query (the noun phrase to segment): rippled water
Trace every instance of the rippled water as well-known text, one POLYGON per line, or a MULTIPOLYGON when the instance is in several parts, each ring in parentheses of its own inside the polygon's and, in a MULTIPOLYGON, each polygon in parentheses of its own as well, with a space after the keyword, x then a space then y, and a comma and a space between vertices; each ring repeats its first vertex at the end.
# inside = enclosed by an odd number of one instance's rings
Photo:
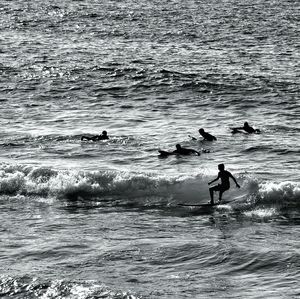
POLYGON ((0 59, 0 166, 1 264, 0 296, 20 298, 290 298, 300 297, 299 278, 300 169, 299 34, 300 5, 298 1, 143 1, 6 1, 0 0, 0 28, 1 36, 0 59), (237 177, 242 189, 231 188, 223 197, 231 203, 207 209, 180 207, 178 203, 202 203, 208 200, 208 182, 216 176, 218 163, 223 163, 237 177), (157 149, 174 150, 176 143, 198 150, 210 150, 200 156, 158 158, 157 149), (231 134, 230 127, 240 126, 246 121, 263 133, 253 135, 231 134), (192 140, 189 135, 197 137, 201 126, 218 138, 214 143, 192 140), (90 142, 80 140, 82 135, 98 134, 107 129, 110 139, 106 141, 90 142))

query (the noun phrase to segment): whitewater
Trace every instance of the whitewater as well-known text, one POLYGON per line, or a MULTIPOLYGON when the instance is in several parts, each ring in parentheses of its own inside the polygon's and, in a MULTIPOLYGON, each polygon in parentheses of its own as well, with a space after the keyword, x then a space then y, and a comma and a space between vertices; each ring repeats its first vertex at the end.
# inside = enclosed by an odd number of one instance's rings
POLYGON ((0 79, 0 226, 1 238, 0 261, 0 296, 4 298, 200 298, 300 298, 300 169, 299 32, 300 6, 298 1, 289 0, 277 1, 202 1, 69 0, 55 1, 0 1, 0 79), (183 207, 178 204, 200 204, 209 202, 208 182, 217 177, 220 162, 235 176, 241 188, 231 187, 223 196, 226 203, 211 208, 183 207), (160 157, 158 150, 174 151, 176 144, 199 151, 202 155, 160 157), (245 121, 262 132, 258 134, 232 134, 230 127, 241 127, 245 121), (110 139, 99 141, 82 141, 80 137, 100 134, 105 129, 110 139), (201 128, 216 136, 218 141, 204 141, 197 131, 201 128))

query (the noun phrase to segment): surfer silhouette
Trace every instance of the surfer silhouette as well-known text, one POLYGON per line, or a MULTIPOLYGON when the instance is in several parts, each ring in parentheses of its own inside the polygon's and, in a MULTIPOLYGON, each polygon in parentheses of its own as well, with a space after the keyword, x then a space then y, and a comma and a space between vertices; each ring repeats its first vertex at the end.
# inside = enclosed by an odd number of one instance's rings
POLYGON ((82 136, 81 139, 82 140, 94 141, 105 140, 109 139, 108 134, 107 136, 107 131, 103 130, 105 131, 102 131, 102 134, 89 137, 90 136, 82 136))
MULTIPOLYGON (((203 141, 212 141, 217 140, 217 138, 209 133, 204 131, 204 129, 202 128, 198 130, 199 134, 203 137, 203 141)), ((198 139, 190 135, 188 135, 191 139, 196 140, 198 139)))
POLYGON ((202 128, 199 129, 199 133, 204 139, 202 140, 212 141, 217 140, 217 138, 209 133, 204 131, 204 129, 202 128))
POLYGON ((226 170, 224 164, 219 164, 218 167, 219 170, 218 177, 207 184, 209 185, 218 180, 221 179, 221 184, 216 185, 210 188, 209 189, 211 201, 210 200, 211 205, 214 205, 214 191, 219 191, 219 203, 222 199, 222 196, 224 192, 230 188, 230 183, 229 179, 232 178, 236 185, 236 187, 240 188, 240 186, 237 182, 236 180, 230 172, 226 170))
POLYGON ((199 157, 200 153, 199 152, 193 149, 183 148, 180 144, 176 144, 176 150, 173 151, 174 154, 187 155, 194 154, 194 153, 198 155, 199 157))
POLYGON ((170 152, 159 150, 159 152, 162 156, 175 155, 187 155, 196 154, 196 155, 200 156, 200 152, 196 151, 197 150, 182 147, 180 144, 176 144, 176 150, 170 152))
POLYGON ((241 127, 231 128, 233 134, 238 133, 246 133, 250 134, 255 133, 260 133, 260 130, 258 129, 254 129, 253 127, 249 126, 248 122, 245 122, 243 127, 241 127))

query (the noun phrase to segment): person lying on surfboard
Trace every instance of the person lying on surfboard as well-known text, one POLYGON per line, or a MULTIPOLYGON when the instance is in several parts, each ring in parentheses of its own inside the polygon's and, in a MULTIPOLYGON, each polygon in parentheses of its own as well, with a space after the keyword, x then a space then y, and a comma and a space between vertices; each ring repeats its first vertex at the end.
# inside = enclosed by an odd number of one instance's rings
MULTIPOLYGON (((198 130, 200 135, 203 137, 203 141, 212 141, 217 140, 217 138, 209 133, 204 131, 204 129, 202 128, 198 130)), ((193 139, 193 140, 197 140, 198 139, 194 137, 189 135, 189 137, 193 139)))
POLYGON ((211 205, 214 205, 214 191, 219 191, 219 203, 222 199, 222 196, 224 192, 230 188, 230 183, 229 178, 232 178, 236 185, 236 187, 240 188, 240 186, 237 182, 236 180, 230 172, 226 170, 224 164, 219 164, 218 167, 219 170, 218 177, 207 184, 209 185, 218 180, 221 179, 221 184, 216 185, 210 188, 209 189, 211 201, 210 200, 211 205))
POLYGON ((243 127, 241 127, 231 128, 233 134, 238 133, 246 133, 250 134, 255 133, 260 133, 260 130, 258 129, 254 129, 253 127, 249 126, 248 122, 245 122, 243 127))
POLYGON ((176 144, 176 150, 172 151, 173 152, 168 152, 159 150, 159 153, 164 156, 171 155, 188 155, 195 154, 199 156, 200 156, 200 152, 196 151, 197 150, 181 147, 181 145, 180 144, 176 144))
POLYGON ((176 144, 176 150, 173 151, 174 154, 187 155, 194 154, 198 154, 196 155, 200 156, 200 152, 197 151, 193 149, 183 148, 180 144, 176 144))
POLYGON ((102 134, 100 135, 90 136, 92 137, 87 136, 83 136, 81 137, 81 141, 85 139, 89 141, 94 141, 105 140, 109 139, 108 134, 107 136, 107 131, 102 131, 102 134))

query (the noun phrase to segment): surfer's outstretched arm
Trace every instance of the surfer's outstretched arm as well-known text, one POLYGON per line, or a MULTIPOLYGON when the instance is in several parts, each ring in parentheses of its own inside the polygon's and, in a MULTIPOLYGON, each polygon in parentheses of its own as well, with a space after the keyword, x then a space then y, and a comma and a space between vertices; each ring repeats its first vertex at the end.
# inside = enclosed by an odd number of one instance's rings
POLYGON ((201 155, 200 152, 199 152, 195 150, 191 150, 191 151, 199 156, 201 155))
POLYGON ((189 137, 193 140, 197 140, 198 139, 190 135, 187 136, 189 137))
POLYGON ((219 179, 219 174, 218 177, 215 179, 209 182, 208 185, 210 185, 211 184, 219 179))
POLYGON ((240 188, 240 186, 237 182, 234 176, 230 173, 230 177, 232 178, 236 185, 236 187, 240 188))
POLYGON ((93 139, 88 136, 82 136, 81 139, 81 141, 86 140, 91 140, 93 139))

